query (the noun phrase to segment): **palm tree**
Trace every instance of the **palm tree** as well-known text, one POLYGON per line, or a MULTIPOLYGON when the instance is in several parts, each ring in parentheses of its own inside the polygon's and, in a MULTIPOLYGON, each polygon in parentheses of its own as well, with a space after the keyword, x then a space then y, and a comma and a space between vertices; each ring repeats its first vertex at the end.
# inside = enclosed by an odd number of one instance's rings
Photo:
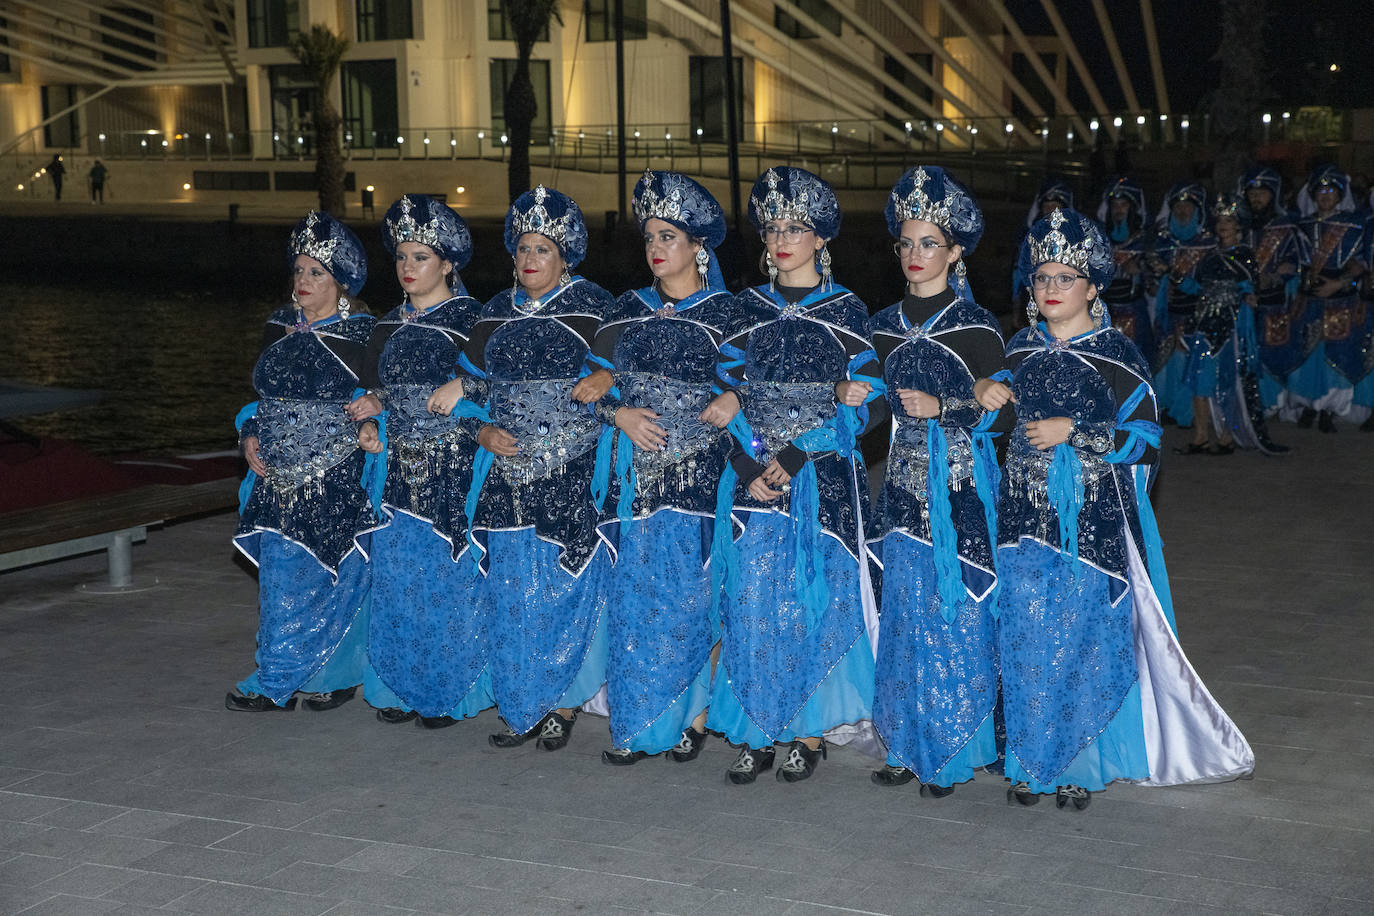
POLYGON ((336 35, 324 25, 314 24, 308 33, 300 31, 291 38, 289 49, 318 88, 318 98, 312 108, 316 155, 316 175, 320 209, 341 217, 345 214, 345 167, 340 141, 342 117, 331 101, 331 88, 340 66, 341 59, 351 46, 350 40, 336 35))
POLYGON ((1212 121, 1212 133, 1217 142, 1213 157, 1217 187, 1222 188, 1243 170, 1248 162, 1254 158, 1257 127, 1262 106, 1271 98, 1266 70, 1264 31, 1272 12, 1269 0, 1222 0, 1220 12, 1222 32, 1217 58, 1220 62, 1219 80, 1209 104, 1212 121))
POLYGON ((504 116, 510 143, 510 158, 508 166, 508 183, 511 202, 530 187, 530 167, 529 152, 532 122, 539 111, 529 71, 529 64, 535 43, 548 28, 551 18, 562 24, 556 0, 501 0, 502 13, 510 23, 517 47, 517 64, 505 97, 504 116))

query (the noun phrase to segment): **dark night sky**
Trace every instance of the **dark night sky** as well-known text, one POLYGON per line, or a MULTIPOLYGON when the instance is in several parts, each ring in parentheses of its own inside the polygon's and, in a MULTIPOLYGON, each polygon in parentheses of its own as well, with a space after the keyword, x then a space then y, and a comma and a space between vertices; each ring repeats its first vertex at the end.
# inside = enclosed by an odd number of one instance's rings
MULTIPOLYGON (((1275 109, 1324 104, 1339 107, 1374 106, 1374 54, 1370 54, 1368 21, 1354 11, 1368 0, 1268 0, 1271 15, 1266 34, 1267 73, 1259 74, 1269 88, 1275 109), (1342 67, 1335 75, 1328 69, 1333 61, 1342 67)), ((1220 3, 1215 0, 1153 0, 1170 104, 1176 113, 1196 112, 1216 80, 1218 67, 1215 59, 1220 42, 1220 3)), ((1057 6, 1110 107, 1124 107, 1124 101, 1089 0, 1057 0, 1057 6)), ((1107 0, 1106 4, 1142 106, 1154 109, 1154 93, 1137 0, 1107 0)), ((1008 0, 1008 7, 1028 33, 1053 34, 1040 0, 1008 0)), ((1076 104, 1091 109, 1086 95, 1070 69, 1070 91, 1076 104)))

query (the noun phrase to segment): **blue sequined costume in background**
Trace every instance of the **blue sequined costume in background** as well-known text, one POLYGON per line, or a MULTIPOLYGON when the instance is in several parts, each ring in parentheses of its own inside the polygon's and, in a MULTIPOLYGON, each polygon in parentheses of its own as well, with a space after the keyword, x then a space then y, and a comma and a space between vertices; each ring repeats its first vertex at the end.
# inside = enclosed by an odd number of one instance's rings
POLYGON ((405 303, 380 320, 377 333, 386 337, 376 370, 387 415, 388 470, 382 503, 383 523, 372 535, 373 586, 366 699, 374 706, 417 711, 421 716, 466 718, 493 704, 486 667, 486 625, 473 592, 483 583, 461 553, 467 548, 465 504, 477 443, 458 417, 429 413, 426 404, 434 389, 456 376, 464 342, 483 305, 460 289, 459 294, 421 313, 405 303))
POLYGON ((869 514, 869 495, 864 465, 836 407, 834 387, 838 381, 875 370, 865 305, 849 291, 837 285, 830 292, 817 288, 793 305, 765 286, 747 290, 738 297, 742 306, 768 319, 734 340, 743 357, 742 410, 756 441, 744 444, 764 465, 790 443, 808 454, 805 467, 792 479, 789 492, 771 503, 760 503, 747 493, 744 480, 734 493, 732 519, 745 529, 738 539, 737 585, 722 598, 722 648, 707 725, 733 743, 757 747, 825 733, 843 742, 837 728, 871 720, 874 656, 865 625, 875 609, 862 531, 869 514))
MULTIPOLYGON (((1216 245, 1215 237, 1204 229, 1197 228, 1192 236, 1176 234, 1181 230, 1167 217, 1158 230, 1148 260, 1159 290, 1156 298, 1157 348, 1152 364, 1154 371, 1153 384, 1158 394, 1160 410, 1168 413, 1180 426, 1190 426, 1193 421, 1192 393, 1183 380, 1187 359, 1187 338, 1193 331, 1199 288, 1195 273, 1200 263, 1216 245)), ((1197 218, 1200 222, 1202 206, 1199 202, 1197 218)))
POLYGON ((1157 348, 1151 312, 1145 289, 1145 266, 1146 239, 1143 232, 1134 232, 1121 242, 1112 239, 1117 272, 1111 283, 1099 295, 1110 312, 1112 323, 1133 341, 1144 357, 1153 365, 1157 348))
POLYGON ((1154 436, 1155 402, 1148 383, 1150 370, 1132 344, 1115 328, 1098 329, 1063 343, 1051 340, 1043 325, 1017 333, 1007 348, 1019 421, 1009 446, 999 514, 1000 640, 1007 737, 1006 776, 1040 794, 1071 784, 1096 792, 1117 778, 1161 785, 1229 779, 1252 771, 1254 753, 1193 671, 1174 635, 1163 556, 1145 495, 1153 452, 1146 444, 1154 436), (1070 417, 1076 422, 1070 441, 1041 452, 1027 442, 1025 423, 1052 417, 1070 417))
POLYGON ((1254 252, 1257 273, 1256 294, 1257 300, 1254 310, 1255 348, 1259 363, 1261 396, 1265 409, 1279 406, 1280 395, 1290 375, 1306 357, 1303 313, 1306 308, 1306 299, 1297 297, 1297 270, 1302 258, 1302 247, 1295 220, 1282 211, 1273 211, 1265 221, 1251 215, 1244 231, 1245 244, 1254 252), (1287 264, 1288 273, 1279 272, 1287 264))
POLYGON ((1259 391, 1259 364, 1254 345, 1254 316, 1245 298, 1252 293, 1257 279, 1257 269, 1250 248, 1240 245, 1229 248, 1218 247, 1204 259, 1196 272, 1201 289, 1193 330, 1187 341, 1189 353, 1183 382, 1195 396, 1210 400, 1210 421, 1219 435, 1228 430, 1241 447, 1273 452, 1277 450, 1269 438, 1259 391))
MULTIPOLYGON (((471 549, 488 580, 479 590, 478 616, 486 621, 493 692, 503 718, 515 732, 525 733, 553 708, 580 706, 599 691, 605 679, 605 594, 610 562, 597 548, 596 511, 590 491, 601 424, 587 407, 573 401, 569 394, 586 367, 590 345, 603 318, 615 305, 611 296, 590 281, 575 277, 569 285, 557 287, 535 305, 523 289, 503 291, 486 303, 465 355, 464 367, 490 383, 485 405, 492 424, 511 433, 519 443, 520 454, 509 459, 478 450, 478 465, 491 462, 484 476, 480 468, 474 479, 471 549)), ((474 436, 482 421, 471 420, 474 436)))
POLYGON ((733 441, 727 433, 703 423, 698 416, 720 389, 715 377, 721 341, 739 331, 743 315, 728 292, 703 290, 667 307, 654 287, 622 294, 599 334, 614 337, 612 359, 618 396, 608 396, 597 408, 604 422, 613 426, 615 410, 621 406, 652 408, 669 439, 660 453, 637 449, 626 434, 615 434, 616 473, 611 475, 601 517, 600 534, 616 550, 615 568, 608 583, 609 645, 607 684, 612 737, 616 747, 655 754, 672 747, 709 700, 712 648, 720 634, 708 565, 718 483, 733 441))
POLYGON ((1365 383, 1374 364, 1370 335, 1374 335, 1374 316, 1368 313, 1352 282, 1327 299, 1316 295, 1315 288, 1324 280, 1342 277, 1348 266, 1362 261, 1366 254, 1363 220, 1353 212, 1339 210, 1324 218, 1315 213, 1301 218, 1298 230, 1303 239, 1303 279, 1305 292, 1298 299, 1306 302, 1301 328, 1291 329, 1303 339, 1304 360, 1288 377, 1288 390, 1297 404, 1346 415, 1353 404, 1374 405, 1374 382, 1365 383), (1361 398, 1357 400, 1353 389, 1361 385, 1361 398))
POLYGON ((369 569, 354 539, 375 520, 361 481, 365 455, 357 448, 356 426, 344 416, 356 388, 363 349, 376 321, 371 316, 329 317, 298 331, 295 310, 279 309, 268 319, 268 341, 254 368, 253 380, 259 399, 256 412, 240 428, 241 437, 258 437, 260 456, 270 473, 253 481, 234 539, 237 547, 259 567, 260 616, 256 671, 237 686, 243 695, 264 695, 280 706, 296 691, 327 692, 358 685, 362 681, 366 642, 369 569), (350 365, 339 353, 356 354, 350 365))
POLYGON ((997 760, 993 713, 997 698, 998 664, 992 598, 996 580, 990 532, 995 535, 996 459, 989 438, 979 428, 986 415, 973 397, 974 382, 1001 369, 1002 338, 995 319, 976 304, 947 292, 941 299, 948 302, 917 324, 899 301, 873 318, 873 338, 881 354, 893 340, 897 344, 884 356, 884 377, 894 427, 878 507, 867 537, 883 570, 882 605, 877 655, 873 722, 888 749, 888 764, 912 770, 922 782, 947 787, 973 778, 973 770, 997 760), (899 389, 921 390, 940 398, 941 415, 929 420, 909 417, 902 408, 899 389), (981 332, 997 358, 993 364, 970 369, 971 356, 955 348, 981 332), (958 582, 941 579, 937 553, 942 548, 947 573, 958 582), (931 440, 938 446, 932 467, 931 440))

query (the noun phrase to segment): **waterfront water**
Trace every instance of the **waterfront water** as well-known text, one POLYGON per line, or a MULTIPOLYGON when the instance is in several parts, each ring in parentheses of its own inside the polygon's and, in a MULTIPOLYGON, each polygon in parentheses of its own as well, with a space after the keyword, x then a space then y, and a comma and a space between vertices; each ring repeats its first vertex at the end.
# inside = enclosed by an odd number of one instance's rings
POLYGON ((239 408, 254 399, 250 376, 261 342, 263 323, 275 304, 271 294, 204 290, 138 289, 137 278, 126 278, 108 286, 0 282, 7 334, 0 338, 0 376, 34 384, 104 391, 105 400, 93 406, 10 421, 29 434, 70 439, 97 454, 137 453, 184 454, 232 448, 237 440, 232 421, 239 408))

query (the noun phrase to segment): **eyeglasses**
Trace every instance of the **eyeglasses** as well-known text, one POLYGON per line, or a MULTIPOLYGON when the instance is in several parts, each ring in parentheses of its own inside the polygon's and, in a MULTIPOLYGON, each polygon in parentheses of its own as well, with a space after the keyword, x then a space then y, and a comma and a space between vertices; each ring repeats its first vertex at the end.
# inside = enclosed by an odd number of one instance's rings
POLYGON ((785 227, 767 226, 759 233, 765 241, 774 241, 780 236, 790 243, 799 242, 806 234, 815 231, 811 228, 797 225, 790 225, 785 227))
POLYGON ((896 254, 901 257, 906 257, 915 253, 924 258, 933 257, 936 251, 942 248, 948 248, 953 246, 940 244, 929 238, 924 238, 918 243, 914 243, 908 239, 902 239, 894 244, 893 249, 896 254))
POLYGON ((1060 291, 1066 291, 1072 287, 1077 280, 1081 279, 1086 280, 1090 279, 1085 275, 1065 273, 1051 276, 1037 273, 1030 278, 1032 285, 1035 289, 1045 289, 1051 286, 1060 291))

